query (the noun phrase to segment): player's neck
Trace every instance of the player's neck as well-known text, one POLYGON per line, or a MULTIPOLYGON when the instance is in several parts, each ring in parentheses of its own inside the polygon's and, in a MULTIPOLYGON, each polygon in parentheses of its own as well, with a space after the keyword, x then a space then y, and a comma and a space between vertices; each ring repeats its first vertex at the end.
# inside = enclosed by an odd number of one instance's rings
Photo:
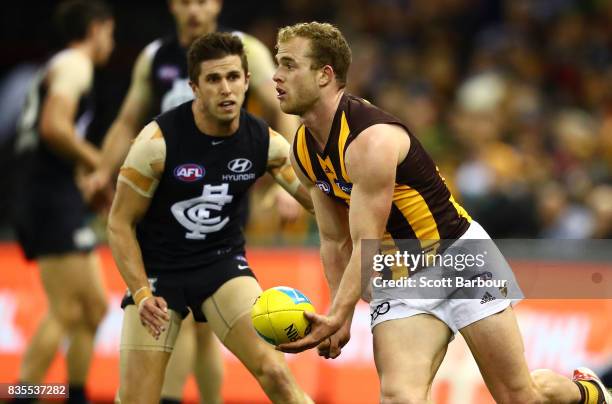
POLYGON ((80 41, 76 42, 73 42, 68 45, 67 49, 73 50, 84 56, 88 59, 93 63, 94 59, 94 51, 93 46, 91 46, 89 42, 85 41, 80 41))
POLYGON ((322 94, 320 100, 308 111, 301 117, 301 120, 308 129, 322 149, 324 148, 330 135, 331 127, 340 101, 344 93, 344 89, 342 89, 332 94, 322 94))

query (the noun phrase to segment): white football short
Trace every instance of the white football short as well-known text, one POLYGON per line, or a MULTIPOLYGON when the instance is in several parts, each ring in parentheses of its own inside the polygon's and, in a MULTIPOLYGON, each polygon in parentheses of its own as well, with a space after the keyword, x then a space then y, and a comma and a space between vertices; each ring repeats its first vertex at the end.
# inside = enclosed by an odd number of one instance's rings
MULTIPOLYGON (((408 299, 394 298, 372 299, 370 303, 371 329, 382 322, 406 318, 419 314, 427 314, 435 316, 447 325, 454 334, 463 328, 477 321, 502 311, 511 305, 518 303, 521 299, 516 297, 512 298, 503 296, 497 288, 491 288, 478 298, 462 299, 455 298, 439 299, 408 299)), ((490 240, 490 237, 477 221, 472 221, 469 228, 460 239, 469 240, 490 240)), ((494 267, 488 270, 495 271, 494 267)), ((497 251, 501 258, 501 252, 497 251)))

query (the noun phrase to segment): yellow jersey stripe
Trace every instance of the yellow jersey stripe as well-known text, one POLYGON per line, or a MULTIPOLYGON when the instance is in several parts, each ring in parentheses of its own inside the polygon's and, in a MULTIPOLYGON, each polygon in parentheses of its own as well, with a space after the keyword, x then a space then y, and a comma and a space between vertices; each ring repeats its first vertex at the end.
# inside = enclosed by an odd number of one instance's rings
POLYGON ((306 173, 311 181, 314 183, 316 182, 316 177, 313 170, 311 160, 308 152, 306 140, 305 127, 301 126, 298 131, 296 141, 298 142, 297 145, 298 156, 297 157, 306 171, 306 173))
POLYGON ((452 204, 456 210, 459 215, 459 216, 464 217, 469 223, 473 222, 471 217, 463 207, 457 203, 452 195, 451 195, 449 199, 449 200, 452 204))
POLYGON ((317 154, 318 161, 321 168, 325 174, 336 196, 346 200, 350 200, 350 195, 346 193, 339 187, 337 183, 338 177, 330 157, 328 155, 324 160, 317 154))
POLYGON ((423 241, 428 240, 440 240, 437 224, 433 215, 424 199, 418 191, 406 185, 396 184, 393 197, 393 202, 400 211, 413 230, 418 239, 423 241))
POLYGON ((341 171, 342 176, 345 182, 351 182, 347 175, 344 160, 344 150, 348 137, 350 133, 350 129, 347 121, 345 111, 342 112, 340 130, 338 142, 338 149, 341 171))

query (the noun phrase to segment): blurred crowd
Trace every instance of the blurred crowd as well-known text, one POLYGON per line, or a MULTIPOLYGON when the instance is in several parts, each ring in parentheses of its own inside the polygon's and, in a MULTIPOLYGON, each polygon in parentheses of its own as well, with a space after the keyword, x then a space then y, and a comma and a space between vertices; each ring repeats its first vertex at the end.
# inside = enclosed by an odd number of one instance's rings
MULTIPOLYGON (((475 0, 349 0, 333 1, 292 1, 284 15, 289 20, 299 15, 317 18, 324 12, 348 34, 353 50, 353 65, 349 77, 349 91, 365 98, 405 120, 436 161, 447 182, 471 214, 495 237, 612 238, 612 1, 532 0, 479 1, 475 0)), ((271 20, 253 24, 250 30, 273 46, 276 25, 290 21, 271 20)))
MULTIPOLYGON (((293 0, 264 2, 237 2, 226 1, 224 5, 239 22, 237 27, 255 35, 273 49, 277 27, 299 21, 316 20, 334 22, 347 35, 353 51, 353 63, 349 76, 348 92, 365 98, 403 119, 431 154, 450 187, 473 217, 479 221, 493 237, 612 238, 612 0, 293 0), (257 18, 246 18, 255 5, 258 9, 257 18)), ((293 230, 313 233, 312 225, 302 223, 293 230)))

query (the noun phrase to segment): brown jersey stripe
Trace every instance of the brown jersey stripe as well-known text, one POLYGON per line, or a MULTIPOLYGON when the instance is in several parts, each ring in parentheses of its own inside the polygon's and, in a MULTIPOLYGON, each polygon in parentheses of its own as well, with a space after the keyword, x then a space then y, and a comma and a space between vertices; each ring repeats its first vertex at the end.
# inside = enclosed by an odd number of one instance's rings
POLYGON ((329 183, 330 189, 329 196, 343 201, 350 206, 350 190, 352 185, 345 166, 345 153, 351 142, 364 130, 372 125, 383 124, 401 125, 411 139, 411 147, 404 161, 398 165, 396 172, 396 184, 393 197, 393 204, 386 228, 389 234, 395 239, 419 239, 423 248, 429 246, 429 241, 458 238, 466 231, 471 219, 467 213, 452 197, 437 169, 436 165, 415 136, 396 118, 357 97, 346 94, 341 99, 333 120, 329 137, 322 152, 318 152, 319 146, 307 129, 301 131, 303 138, 297 149, 303 148, 303 155, 299 157, 302 163, 318 181, 329 183), (303 157, 309 157, 308 162, 303 157), (310 167, 305 166, 310 162, 310 167))

